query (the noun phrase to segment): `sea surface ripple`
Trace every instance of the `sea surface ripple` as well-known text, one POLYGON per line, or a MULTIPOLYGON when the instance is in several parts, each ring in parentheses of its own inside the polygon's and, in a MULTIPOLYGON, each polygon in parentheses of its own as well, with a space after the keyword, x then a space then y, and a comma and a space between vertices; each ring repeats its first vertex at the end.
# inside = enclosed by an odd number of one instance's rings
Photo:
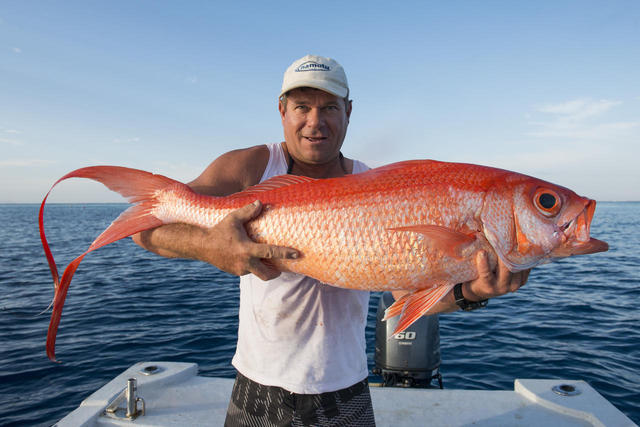
MULTIPOLYGON (((56 353, 62 364, 52 363, 44 355, 49 314, 38 314, 48 306, 53 294, 52 281, 39 239, 37 223, 38 205, 0 204, 0 425, 51 425, 78 406, 83 399, 134 363, 153 360, 198 362, 201 375, 231 377, 236 374, 230 362, 235 350, 237 325, 238 279, 201 262, 162 258, 138 248, 127 238, 89 254, 80 266, 71 284, 58 335, 56 353)), ((607 253, 567 259, 533 269, 528 284, 516 293, 492 300, 486 309, 465 313, 440 315, 442 366, 445 389, 513 389, 514 378, 556 378, 585 380, 635 422, 640 423, 640 227, 640 203, 599 203, 592 227, 592 235, 611 244, 607 253)), ((45 219, 47 236, 60 270, 81 253, 100 232, 128 206, 124 204, 66 205, 48 204, 45 219)), ((375 315, 379 294, 372 294, 367 334, 369 365, 373 367, 375 315)))

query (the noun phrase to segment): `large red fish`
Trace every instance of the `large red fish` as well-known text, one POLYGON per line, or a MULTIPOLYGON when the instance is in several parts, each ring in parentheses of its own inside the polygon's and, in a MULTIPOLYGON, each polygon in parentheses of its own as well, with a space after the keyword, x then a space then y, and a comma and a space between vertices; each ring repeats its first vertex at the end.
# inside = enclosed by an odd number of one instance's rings
POLYGON ((289 175, 276 177, 241 192, 225 197, 213 197, 196 194, 186 185, 165 177, 138 170, 111 166, 86 167, 69 173, 55 183, 74 177, 90 178, 125 196, 133 205, 119 216, 91 245, 87 251, 71 262, 60 279, 44 233, 43 210, 49 192, 41 204, 39 219, 41 238, 55 284, 53 308, 47 339, 47 356, 55 361, 55 338, 70 281, 81 260, 88 252, 135 233, 165 224, 180 222, 211 228, 231 211, 259 199, 265 207, 259 217, 246 224, 247 233, 255 241, 295 248, 302 254, 298 259, 274 261, 279 270, 304 274, 337 287, 377 291, 388 290, 407 290, 412 292, 388 309, 387 317, 402 314, 396 333, 403 330, 425 313, 457 283, 476 278, 475 256, 480 249, 486 251, 493 266, 499 257, 513 272, 531 268, 555 258, 606 251, 608 244, 590 237, 590 225, 597 202, 580 196, 570 190, 538 179, 509 171, 476 165, 420 160, 396 163, 360 174, 321 180, 289 175))

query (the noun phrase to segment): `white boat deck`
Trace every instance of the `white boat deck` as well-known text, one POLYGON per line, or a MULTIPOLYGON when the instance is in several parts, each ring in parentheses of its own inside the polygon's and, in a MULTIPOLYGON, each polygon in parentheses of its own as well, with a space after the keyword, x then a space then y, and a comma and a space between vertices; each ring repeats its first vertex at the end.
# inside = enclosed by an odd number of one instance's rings
MULTIPOLYGON (((637 426, 584 381, 517 379, 514 384, 514 390, 498 391, 464 390, 412 389, 371 387, 372 398, 377 426, 539 426, 543 427, 560 426, 637 426), (552 390, 554 386, 561 386, 561 391, 578 391, 576 395, 562 395, 552 390)), ((197 376, 197 365, 190 363, 156 362, 142 362, 131 367, 83 401, 77 409, 56 424, 61 427, 68 426, 223 426, 233 382, 232 379, 197 376), (127 378, 137 378, 137 395, 145 400, 145 413, 132 421, 122 417, 124 410, 118 410, 115 415, 106 413, 105 409, 114 401, 127 384, 127 378), (152 366, 159 368, 154 375, 143 375, 144 368, 152 366)))

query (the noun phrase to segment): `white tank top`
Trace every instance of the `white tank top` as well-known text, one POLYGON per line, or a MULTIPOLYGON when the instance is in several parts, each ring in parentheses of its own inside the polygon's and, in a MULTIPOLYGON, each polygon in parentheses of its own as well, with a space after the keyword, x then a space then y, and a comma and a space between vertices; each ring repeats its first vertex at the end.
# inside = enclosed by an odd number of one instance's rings
MULTIPOLYGON (((261 384, 281 387, 291 392, 302 394, 315 394, 333 391, 348 387, 368 377, 365 337, 365 329, 368 311, 369 291, 349 290, 330 286, 308 277, 292 273, 283 273, 277 278, 266 282, 251 274, 240 277, 240 301, 238 342, 232 364, 243 375, 261 384)), ((270 157, 261 182, 273 176, 287 174, 287 164, 281 143, 269 144, 270 157)), ((354 161, 353 173, 363 172, 369 168, 360 161, 354 161)))

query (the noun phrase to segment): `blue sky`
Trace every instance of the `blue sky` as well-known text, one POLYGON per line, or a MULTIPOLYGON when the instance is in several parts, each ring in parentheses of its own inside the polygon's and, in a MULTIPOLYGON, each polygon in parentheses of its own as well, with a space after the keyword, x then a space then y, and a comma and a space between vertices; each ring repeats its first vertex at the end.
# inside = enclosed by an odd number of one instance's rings
MULTIPOLYGON (((568 187, 597 200, 640 200, 640 1, 515 1, 385 2, 281 2, 141 1, 5 1, 0 4, 0 202, 39 202, 55 179, 74 169, 95 164, 121 165, 157 172, 185 182, 195 178, 216 156, 235 148, 283 140, 276 102, 283 72, 292 61, 308 53, 334 57, 346 68, 355 105, 343 152, 375 166, 406 159, 423 158, 484 164, 530 174, 568 187)), ((98 184, 72 180, 59 185, 49 199, 54 202, 107 202, 123 200, 98 184)))

